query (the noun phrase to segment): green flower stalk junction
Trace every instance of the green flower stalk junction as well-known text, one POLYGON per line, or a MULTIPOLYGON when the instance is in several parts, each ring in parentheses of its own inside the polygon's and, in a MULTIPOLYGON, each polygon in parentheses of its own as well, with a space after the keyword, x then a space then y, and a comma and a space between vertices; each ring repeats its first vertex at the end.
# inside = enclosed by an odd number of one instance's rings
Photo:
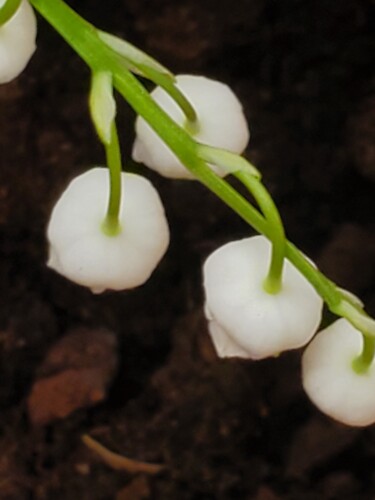
POLYGON ((174 75, 157 61, 126 41, 99 30, 78 15, 62 0, 0 0, 0 83, 5 84, 15 78, 23 71, 36 48, 36 11, 58 32, 91 70, 89 106, 92 121, 106 153, 107 167, 95 167, 72 181, 58 200, 52 212, 47 231, 50 251, 48 265, 68 279, 97 293, 107 290, 123 290, 142 285, 149 277, 166 252, 170 238, 168 224, 160 197, 151 183, 142 176, 123 172, 121 154, 117 133, 114 88, 136 112, 133 158, 168 178, 191 179, 201 182, 260 234, 227 243, 207 258, 202 270, 208 331, 219 356, 260 359, 308 345, 302 357, 302 382, 307 395, 325 414, 348 425, 365 426, 375 422, 375 321, 366 313, 360 300, 331 281, 318 270, 312 261, 287 240, 280 215, 256 168, 241 156, 249 141, 249 131, 240 102, 230 88, 223 83, 200 76, 174 75), (317 334, 324 304, 339 318, 317 334), (229 175, 234 175, 252 196, 250 202, 224 179, 229 175), (155 84, 155 90, 148 94, 138 77, 146 78, 155 84))

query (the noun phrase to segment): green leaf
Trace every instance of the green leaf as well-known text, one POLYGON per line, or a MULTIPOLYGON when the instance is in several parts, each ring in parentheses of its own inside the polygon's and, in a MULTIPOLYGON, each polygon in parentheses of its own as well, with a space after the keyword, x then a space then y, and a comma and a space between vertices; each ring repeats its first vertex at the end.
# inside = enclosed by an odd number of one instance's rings
POLYGON ((225 174, 237 172, 245 172, 258 179, 261 180, 261 175, 258 169, 244 158, 237 154, 223 149, 217 148, 203 144, 198 144, 198 156, 205 161, 215 165, 221 168, 225 174))
POLYGON ((115 118, 116 112, 116 103, 113 96, 112 75, 109 71, 97 71, 92 74, 91 86, 89 100, 89 106, 92 119, 97 132, 100 139, 103 143, 108 145, 111 141, 111 128, 115 118))
POLYGON ((130 43, 120 38, 105 32, 98 30, 98 36, 104 43, 126 60, 126 64, 129 70, 141 76, 147 76, 143 69, 149 68, 154 71, 168 77, 169 80, 174 81, 174 75, 166 68, 157 61, 130 43))
POLYGON ((345 289, 341 288, 337 288, 337 290, 341 293, 345 300, 346 300, 355 307, 362 309, 364 308, 364 304, 359 297, 358 297, 353 293, 345 289))
POLYGON ((190 122, 196 122, 197 118, 194 108, 180 90, 175 86, 175 76, 169 70, 147 54, 140 50, 136 47, 126 41, 105 32, 97 31, 98 36, 104 43, 121 56, 122 61, 129 70, 138 75, 146 78, 163 88, 175 101, 183 111, 190 122))

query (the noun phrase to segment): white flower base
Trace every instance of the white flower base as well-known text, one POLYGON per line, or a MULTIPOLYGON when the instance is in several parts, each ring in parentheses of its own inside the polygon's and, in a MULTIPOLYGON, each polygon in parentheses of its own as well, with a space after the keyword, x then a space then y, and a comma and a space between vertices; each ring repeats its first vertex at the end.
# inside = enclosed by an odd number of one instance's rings
POLYGON ((310 399, 320 410, 336 420, 351 426, 366 426, 375 422, 375 363, 371 365, 368 372, 361 374, 356 373, 352 367, 353 359, 357 358, 361 353, 363 341, 362 334, 357 330, 345 319, 339 319, 316 336, 304 352, 302 360, 302 375, 304 388, 310 399))
MULTIPOLYGON (((12 18, 4 25, 0 27, 0 83, 6 83, 17 77, 24 69, 36 49, 36 31, 37 33, 36 18, 34 12, 27 0, 23 0, 19 8, 12 18)), ((5 0, 0 0, 0 8, 5 4, 5 0)))
POLYGON ((214 252, 204 263, 204 285, 206 297, 206 315, 209 322, 209 331, 219 357, 235 357, 259 359, 277 355, 282 351, 298 348, 306 344, 313 336, 320 323, 323 301, 303 275, 287 260, 284 265, 282 290, 276 294, 268 294, 262 286, 267 275, 271 253, 271 245, 265 237, 257 236, 226 244, 214 252))
POLYGON ((129 289, 143 284, 149 277, 167 249, 169 242, 169 229, 162 204, 157 192, 148 180, 135 174, 122 173, 122 203, 120 212, 121 232, 115 236, 107 236, 102 230, 102 224, 106 213, 109 193, 109 169, 97 167, 74 179, 60 198, 53 210, 48 228, 48 237, 50 244, 49 266, 75 283, 89 287, 97 294, 107 289, 116 290, 129 289))
MULTIPOLYGON (((241 104, 230 88, 223 83, 199 76, 185 75, 178 75, 177 80, 177 86, 189 100, 197 112, 199 123, 199 130, 193 137, 200 143, 225 149, 235 153, 242 153, 249 141, 249 131, 241 104)), ((145 164, 165 177, 187 179, 195 178, 143 119, 139 116, 136 121, 136 137, 132 154, 134 160, 145 164)), ((171 97, 162 88, 157 87, 151 94, 156 103, 179 125, 183 127, 186 121, 185 115, 171 97)), ((213 167, 218 174, 223 176, 227 173, 217 167, 213 167)))

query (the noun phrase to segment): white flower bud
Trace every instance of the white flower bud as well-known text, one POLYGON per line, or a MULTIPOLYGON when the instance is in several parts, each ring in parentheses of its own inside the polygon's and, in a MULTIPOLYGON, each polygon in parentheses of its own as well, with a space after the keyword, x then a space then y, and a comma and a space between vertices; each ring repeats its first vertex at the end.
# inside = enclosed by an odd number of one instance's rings
MULTIPOLYGON (((6 83, 17 77, 24 69, 36 49, 36 33, 37 29, 34 11, 27 0, 22 0, 19 8, 13 16, 4 25, 0 26, 0 83, 6 83)), ((0 0, 0 7, 5 4, 5 0, 0 0)))
POLYGON ((352 367, 352 361, 361 354, 363 343, 362 334, 357 330, 345 319, 339 319, 318 334, 307 347, 302 358, 302 377, 304 389, 313 403, 322 411, 334 419, 350 426, 366 426, 375 422, 375 365, 374 361, 365 373, 357 373, 352 367))
POLYGON ((119 290, 132 288, 143 284, 149 277, 167 249, 169 242, 169 229, 162 204, 157 192, 148 180, 141 176, 122 172, 122 199, 120 215, 121 232, 115 236, 107 236, 101 228, 106 213, 109 193, 109 169, 97 167, 77 177, 71 182, 54 207, 48 227, 48 237, 50 244, 49 266, 72 281, 91 288, 94 293, 100 293, 106 289, 119 290))
POLYGON ((219 357, 236 357, 259 359, 277 355, 282 351, 297 348, 306 344, 314 334, 320 323, 323 301, 309 282, 289 261, 285 260, 281 292, 270 294, 264 290, 263 284, 268 272, 271 254, 271 244, 264 236, 256 236, 226 244, 209 256, 204 265, 204 285, 206 297, 206 315, 209 322, 209 331, 219 357))
MULTIPOLYGON (((177 86, 192 104, 198 116, 198 131, 193 137, 200 143, 225 149, 235 153, 242 153, 249 141, 249 131, 241 104, 230 88, 223 83, 200 76, 184 75, 179 75, 176 82, 177 86)), ((193 179, 194 177, 144 120, 139 116, 136 121, 136 138, 133 149, 132 156, 135 161, 142 162, 165 177, 193 179)), ((183 127, 186 122, 185 116, 180 108, 170 96, 161 88, 157 87, 151 94, 156 103, 179 125, 183 127)), ((213 167, 218 174, 224 176, 226 172, 217 167, 213 167)))

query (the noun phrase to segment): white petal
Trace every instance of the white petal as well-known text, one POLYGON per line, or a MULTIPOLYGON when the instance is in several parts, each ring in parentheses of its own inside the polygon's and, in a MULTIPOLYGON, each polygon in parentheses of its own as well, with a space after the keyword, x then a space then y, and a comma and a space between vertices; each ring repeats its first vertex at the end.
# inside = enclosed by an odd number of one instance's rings
POLYGON ((270 260, 271 245, 264 236, 256 236, 227 244, 214 252, 204 263, 204 284, 207 306, 213 318, 220 326, 247 354, 247 358, 258 359, 276 355, 285 350, 301 347, 311 339, 320 323, 323 301, 310 284, 290 262, 285 260, 283 278, 283 289, 277 294, 268 294, 263 287, 263 282, 267 274, 270 260))
MULTIPOLYGON (((188 75, 178 75, 177 80, 177 85, 190 101, 194 107, 198 116, 200 127, 199 132, 193 137, 200 143, 218 147, 237 153, 242 153, 249 141, 249 131, 241 104, 230 88, 226 84, 203 77, 188 75)), ((136 121, 136 137, 132 154, 134 160, 143 163, 166 177, 192 179, 193 176, 142 118, 138 117, 136 121)), ((158 87, 151 93, 153 98, 180 127, 184 125, 185 117, 182 111, 169 95, 162 88, 158 87)), ((225 175, 224 170, 214 167, 219 175, 225 175)))
POLYGON ((361 352, 363 342, 362 334, 358 331, 345 319, 339 319, 327 328, 323 330, 316 336, 305 350, 302 360, 302 375, 304 389, 312 401, 322 412, 339 421, 352 426, 366 426, 375 422, 375 367, 373 363, 366 374, 358 374, 352 368, 352 362, 361 352))
POLYGON ((95 168, 74 179, 58 201, 53 210, 48 228, 48 238, 50 242, 50 257, 48 265, 74 282, 89 287, 96 292, 106 289, 118 290, 131 288, 141 285, 147 280, 167 249, 169 241, 169 231, 163 207, 158 194, 149 181, 139 175, 122 173, 122 185, 123 193, 120 217, 122 232, 115 236, 108 236, 103 233, 101 226, 106 213, 109 183, 109 174, 107 168, 95 168))
MULTIPOLYGON (((37 26, 36 25, 36 18, 33 10, 27 0, 23 0, 19 8, 12 18, 4 25, 0 27, 0 83, 6 83, 17 77, 23 70, 29 61, 36 48, 36 42, 35 44, 37 26)), ((0 0, 1 7, 5 2, 5 0, 0 0)))
POLYGON ((208 330, 210 335, 216 351, 219 357, 223 358, 228 357, 232 357, 247 358, 248 354, 246 350, 239 345, 216 321, 208 321, 208 330))

